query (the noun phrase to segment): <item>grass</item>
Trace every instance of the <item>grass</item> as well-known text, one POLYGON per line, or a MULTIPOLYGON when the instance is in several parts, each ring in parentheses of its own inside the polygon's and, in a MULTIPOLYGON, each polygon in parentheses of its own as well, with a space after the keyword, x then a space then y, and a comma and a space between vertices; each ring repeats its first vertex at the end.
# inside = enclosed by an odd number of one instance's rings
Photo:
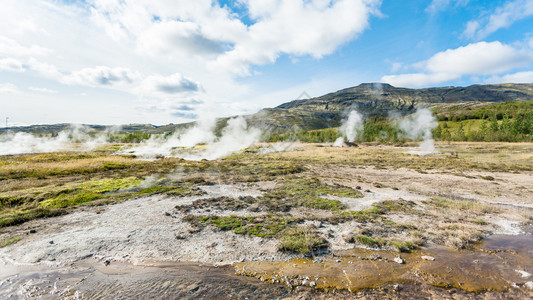
POLYGON ((287 210, 293 207, 305 207, 317 209, 330 210, 335 211, 345 209, 345 205, 341 201, 324 198, 324 196, 328 195, 340 197, 344 197, 359 198, 363 195, 358 191, 348 187, 337 185, 332 186, 323 184, 317 178, 290 178, 283 181, 281 186, 263 196, 263 201, 270 207, 278 207, 279 210, 287 210))
POLYGON ((32 208, 34 209, 17 210, 5 211, 0 214, 0 228, 3 227, 17 225, 35 219, 52 217, 61 215, 66 213, 66 211, 62 210, 47 208, 32 208))
POLYGON ((329 244, 326 239, 319 235, 316 231, 309 227, 304 227, 301 226, 297 227, 292 227, 287 229, 283 231, 278 248, 280 251, 291 252, 308 255, 312 254, 316 251, 322 250, 328 248, 329 244))
POLYGON ((354 240, 363 245, 370 247, 379 247, 383 245, 383 241, 378 241, 374 239, 371 237, 363 235, 356 235, 354 238, 354 240))
POLYGON ((21 240, 21 238, 19 237, 12 237, 4 240, 0 240, 0 248, 6 247, 17 242, 21 240))
POLYGON ((286 212, 297 207, 306 207, 316 209, 335 211, 343 210, 347 207, 339 201, 325 198, 326 194, 341 197, 350 197, 354 198, 363 196, 360 192, 348 187, 337 185, 328 186, 316 179, 304 178, 294 178, 290 177, 282 181, 281 185, 261 196, 256 198, 252 197, 240 197, 236 198, 228 197, 221 197, 196 200, 191 205, 178 206, 177 209, 184 211, 189 211, 193 209, 197 209, 210 208, 224 210, 240 210, 248 208, 253 205, 257 205, 257 210, 262 210, 272 212, 286 212))
MULTIPOLYGON (((467 174, 482 170, 493 172, 517 172, 531 168, 531 145, 461 143, 440 147, 459 152, 459 158, 451 158, 446 154, 422 157, 405 154, 406 148, 369 144, 354 148, 310 147, 303 151, 289 151, 280 153, 260 154, 255 150, 247 151, 214 161, 188 161, 172 158, 142 161, 130 156, 111 156, 108 152, 40 154, 0 157, 0 227, 20 224, 33 219, 50 217, 68 213, 79 206, 108 204, 134 197, 157 194, 179 197, 206 194, 198 187, 202 185, 241 183, 261 187, 267 181, 263 196, 254 197, 223 197, 199 199, 188 205, 175 207, 183 213, 189 213, 185 220, 200 229, 208 226, 249 236, 278 239, 283 251, 306 253, 320 248, 324 241, 314 228, 301 227, 304 220, 323 222, 328 226, 350 221, 355 227, 350 234, 356 243, 374 248, 386 248, 406 251, 424 243, 432 243, 460 248, 479 239, 491 230, 490 215, 501 212, 501 208, 477 202, 439 198, 415 202, 393 199, 376 203, 363 211, 348 211, 341 198, 357 198, 363 196, 358 190, 338 184, 327 184, 323 182, 349 182, 355 186, 356 182, 371 184, 377 182, 357 175, 349 178, 335 172, 336 168, 355 169, 370 165, 380 171, 392 168, 410 168, 428 173, 467 174), (220 211, 229 211, 237 215, 215 215, 220 211)), ((471 177, 487 184, 502 183, 497 175, 493 178, 484 174, 471 177)), ((386 181, 383 185, 397 186, 386 181)))
POLYGON ((459 211, 462 213, 480 215, 500 212, 501 210, 500 208, 493 205, 489 205, 477 202, 472 201, 460 200, 453 200, 438 198, 431 198, 428 203, 436 208, 447 209, 455 211, 459 211))
POLYGON ((286 229, 289 225, 300 222, 302 219, 293 218, 289 218, 274 214, 263 215, 265 216, 255 217, 229 216, 226 217, 212 216, 199 216, 189 215, 184 218, 184 220, 196 226, 212 225, 221 230, 226 231, 231 230, 238 234, 251 235, 261 237, 278 237, 282 231, 286 229))
POLYGON ((106 193, 119 191, 120 190, 139 185, 141 180, 135 177, 126 177, 128 178, 116 179, 110 179, 110 178, 83 183, 79 185, 71 190, 63 190, 58 196, 43 201, 38 204, 42 207, 57 208, 63 208, 73 206, 103 198, 110 197, 106 193))
POLYGON ((416 242, 402 240, 396 239, 389 239, 391 240, 380 238, 375 238, 365 235, 356 235, 353 237, 353 241, 359 244, 372 248, 383 248, 388 247, 393 249, 399 252, 406 252, 417 248, 421 243, 417 244, 416 242))

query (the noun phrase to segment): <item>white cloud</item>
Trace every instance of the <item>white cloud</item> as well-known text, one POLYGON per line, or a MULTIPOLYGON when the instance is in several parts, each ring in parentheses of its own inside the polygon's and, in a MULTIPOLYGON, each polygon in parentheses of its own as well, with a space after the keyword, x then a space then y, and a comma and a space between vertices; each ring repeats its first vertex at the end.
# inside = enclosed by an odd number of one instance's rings
POLYGON ((475 43, 465 46, 440 52, 434 55, 430 59, 414 64, 424 72, 394 75, 387 75, 382 77, 380 81, 400 86, 424 86, 446 82, 452 80, 458 79, 465 75, 493 75, 508 71, 513 69, 526 67, 533 63, 533 52, 526 50, 520 50, 496 41, 491 43, 483 42, 475 43))
MULTIPOLYGON (((288 55, 295 63, 301 56, 309 56, 317 59, 335 52, 339 47, 355 38, 368 27, 369 17, 379 14, 380 0, 292 0, 258 1, 238 0, 228 4, 215 0, 105 0, 65 1, 3 0, 0 13, 0 57, 2 70, 25 71, 13 80, 8 72, 0 72, 0 82, 8 81, 24 87, 25 93, 19 92, 22 103, 47 99, 50 109, 48 115, 62 121, 65 117, 58 103, 69 103, 73 100, 64 93, 53 95, 44 91, 40 94, 27 90, 30 86, 53 90, 47 83, 51 82, 70 85, 70 97, 78 97, 77 107, 94 105, 96 99, 109 99, 103 103, 116 123, 117 118, 158 122, 177 122, 181 120, 170 115, 197 113, 199 105, 185 104, 192 99, 200 99, 205 107, 212 106, 219 116, 237 113, 232 106, 237 101, 247 108, 257 106, 256 102, 250 104, 251 95, 255 95, 254 101, 261 101, 261 107, 276 105, 280 98, 259 99, 256 83, 252 80, 241 80, 237 75, 248 74, 253 66, 274 63, 280 55, 288 55), (153 101, 153 107, 170 108, 166 111, 149 114, 136 112, 135 107, 144 105, 146 100, 153 101), (136 113, 118 117, 127 109, 136 113), (117 90, 115 94, 100 88, 117 90), (88 94, 83 100, 81 94, 88 94)), ((89 118, 82 112, 79 117, 89 118)))
POLYGON ((220 56, 210 65, 214 69, 230 70, 240 75, 249 75, 249 66, 273 63, 282 53, 299 56, 309 55, 315 58, 320 58, 333 52, 336 48, 355 37, 367 28, 369 16, 378 13, 376 9, 381 1, 369 0, 348 0, 330 1, 316 0, 312 1, 294 0, 279 0, 259 1, 243 0, 249 9, 250 15, 256 22, 248 28, 248 35, 234 45, 233 49, 220 56))
POLYGON ((139 79, 140 78, 140 74, 127 68, 113 68, 105 66, 99 66, 91 68, 86 68, 76 71, 75 71, 61 79, 62 83, 71 84, 84 85, 93 87, 98 86, 109 86, 130 84, 139 79))
POLYGON ((380 81, 384 83, 388 83, 394 86, 403 87, 415 87, 428 86, 437 84, 458 78, 456 74, 436 73, 407 73, 409 74, 391 75, 387 75, 382 77, 380 81))
POLYGON ((495 9, 493 13, 488 16, 475 20, 469 21, 463 34, 466 38, 478 40, 482 39, 502 28, 509 28, 513 23, 531 16, 533 16, 533 0, 516 0, 514 1, 509 1, 504 5, 495 9))
POLYGON ((249 66, 273 63, 283 53, 296 56, 308 55, 317 58, 330 54, 341 45, 352 39, 368 27, 368 20, 371 14, 379 15, 377 7, 381 4, 381 0, 272 0, 266 1, 244 0, 239 1, 253 21, 251 25, 244 24, 236 13, 231 11, 226 7, 220 7, 216 1, 207 0, 187 1, 148 1, 124 2, 104 0, 94 0, 91 13, 94 22, 105 29, 108 34, 116 39, 133 39, 139 52, 154 56, 167 55, 184 57, 199 56, 210 65, 212 70, 226 71, 242 75, 249 74, 249 66))
POLYGON ((150 95, 159 94, 169 95, 187 93, 197 92, 201 89, 199 83, 192 80, 183 76, 179 73, 176 73, 169 76, 153 75, 148 77, 144 79, 138 90, 142 94, 146 94, 150 95))
POLYGON ((27 88, 32 91, 43 93, 54 94, 58 93, 58 91, 46 88, 32 87, 27 88))
POLYGON ((525 71, 523 72, 519 72, 510 74, 506 74, 502 76, 494 76, 485 81, 488 83, 533 83, 533 71, 525 71))
POLYGON ((26 71, 23 65, 19 60, 12 58, 7 58, 3 59, 0 59, 0 71, 22 72, 26 71))
POLYGON ((52 50, 36 45, 24 46, 20 44, 14 40, 4 36, 0 36, 0 55, 11 57, 15 56, 16 57, 41 56, 43 56, 51 53, 52 50))
POLYGON ((404 64, 400 62, 394 62, 393 64, 392 62, 391 68, 391 72, 395 73, 396 72, 397 72, 403 68, 404 66, 404 64))
POLYGON ((60 81, 64 76, 58 69, 55 65, 50 64, 36 59, 34 58, 30 58, 27 63, 29 69, 35 72, 41 76, 45 78, 60 81))
POLYGON ((450 73, 459 75, 470 74, 476 74, 483 75, 499 73, 518 67, 523 67, 533 62, 533 54, 516 49, 511 46, 496 42, 481 42, 472 44, 454 49, 450 49, 436 54, 425 63, 427 70, 433 73, 450 73))
POLYGON ((18 87, 11 83, 0 83, 0 94, 12 94, 17 93, 19 92, 18 87))
POLYGON ((447 9, 453 2, 455 5, 455 7, 460 6, 464 6, 468 4, 469 0, 432 0, 432 1, 425 11, 429 13, 434 14, 438 12, 447 9))
POLYGON ((219 54, 224 50, 219 42, 207 38, 202 34, 200 25, 190 22, 167 21, 155 24, 145 31, 139 36, 138 47, 139 50, 150 55, 179 55, 183 57, 194 55, 207 56, 219 54))

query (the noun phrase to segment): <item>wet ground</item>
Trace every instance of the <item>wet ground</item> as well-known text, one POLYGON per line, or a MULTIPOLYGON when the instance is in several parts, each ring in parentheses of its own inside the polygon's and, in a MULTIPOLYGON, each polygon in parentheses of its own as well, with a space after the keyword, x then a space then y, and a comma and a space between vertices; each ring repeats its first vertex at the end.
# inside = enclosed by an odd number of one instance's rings
POLYGON ((431 248, 405 253, 359 249, 346 250, 321 259, 295 259, 288 261, 253 261, 221 266, 180 263, 144 262, 141 266, 97 257, 89 257, 64 265, 54 265, 50 263, 28 264, 17 264, 4 260, 1 265, 0 280, 0 299, 34 298, 51 299, 112 299, 150 298, 157 299, 179 298, 184 299, 215 299, 334 298, 435 298, 451 299, 484 298, 502 298, 521 299, 533 296, 533 239, 530 233, 516 236, 503 235, 492 236, 474 250, 451 250, 447 248, 431 248), (404 260, 403 264, 393 261, 399 256, 404 260))
MULTIPOLYGON (((267 282, 282 283, 290 287, 303 286, 315 287, 326 292, 345 290, 356 292, 367 289, 382 289, 392 283, 397 290, 399 287, 417 290, 414 286, 426 286, 425 291, 434 290, 438 287, 450 290, 460 290, 465 297, 500 297, 521 299, 533 296, 533 237, 530 233, 519 235, 494 235, 472 250, 455 250, 443 247, 433 247, 407 253, 401 253, 389 251, 378 251, 359 248, 337 252, 334 256, 325 258, 295 259, 283 262, 243 262, 235 264, 236 273, 243 275, 254 277, 267 282)), ((416 292, 410 296, 417 296, 416 292)))
POLYGON ((92 258, 88 258, 64 267, 58 267, 41 265, 11 266, 7 264, 2 266, 2 274, 0 278, 0 299, 36 298, 47 299, 78 299, 131 299, 135 298, 168 299, 230 298, 234 299, 273 298, 286 297, 291 291, 287 288, 263 283, 255 279, 235 275, 234 269, 230 266, 216 267, 212 266, 181 263, 162 263, 149 265, 137 266, 125 263, 111 262, 106 266, 105 261, 92 258))

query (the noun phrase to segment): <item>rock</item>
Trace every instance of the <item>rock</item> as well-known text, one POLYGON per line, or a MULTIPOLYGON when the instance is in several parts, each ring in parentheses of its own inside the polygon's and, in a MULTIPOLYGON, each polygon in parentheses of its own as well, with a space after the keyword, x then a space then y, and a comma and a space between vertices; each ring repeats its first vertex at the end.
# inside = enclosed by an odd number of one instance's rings
POLYGON ((424 260, 433 261, 436 259, 434 257, 430 256, 422 256, 420 257, 424 260))
POLYGON ((313 281, 312 281, 308 284, 312 287, 316 287, 316 283, 313 281))
POLYGON ((353 243, 355 242, 354 237, 354 236, 350 234, 351 235, 345 235, 343 236, 343 240, 347 243, 353 243))
POLYGON ((403 264, 406 262, 399 256, 398 256, 394 258, 394 262, 398 263, 399 264, 403 264))
POLYGON ((323 262, 323 259, 319 258, 315 258, 313 261, 313 263, 319 263, 323 262))
POLYGON ((247 208, 252 212, 257 212, 261 211, 261 206, 257 203, 255 203, 251 205, 247 208))
POLYGON ((356 186, 355 189, 357 190, 361 190, 362 189, 361 186, 356 186))
POLYGON ((336 262, 339 263, 342 261, 339 259, 337 259, 336 262))

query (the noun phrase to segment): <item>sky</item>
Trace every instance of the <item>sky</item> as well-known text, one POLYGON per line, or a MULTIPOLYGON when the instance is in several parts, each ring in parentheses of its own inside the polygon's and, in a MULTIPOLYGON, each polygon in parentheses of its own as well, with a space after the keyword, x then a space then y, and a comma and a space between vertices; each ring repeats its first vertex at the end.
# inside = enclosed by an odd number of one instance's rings
POLYGON ((420 0, 406 1, 376 0, 30 0, 2 0, 0 6, 0 125, 8 118, 9 126, 63 123, 101 124, 107 125, 140 123, 163 124, 188 122, 201 118, 249 114, 296 99, 304 92, 313 97, 368 82, 384 82, 400 87, 464 86, 480 84, 533 82, 533 0, 420 0))

